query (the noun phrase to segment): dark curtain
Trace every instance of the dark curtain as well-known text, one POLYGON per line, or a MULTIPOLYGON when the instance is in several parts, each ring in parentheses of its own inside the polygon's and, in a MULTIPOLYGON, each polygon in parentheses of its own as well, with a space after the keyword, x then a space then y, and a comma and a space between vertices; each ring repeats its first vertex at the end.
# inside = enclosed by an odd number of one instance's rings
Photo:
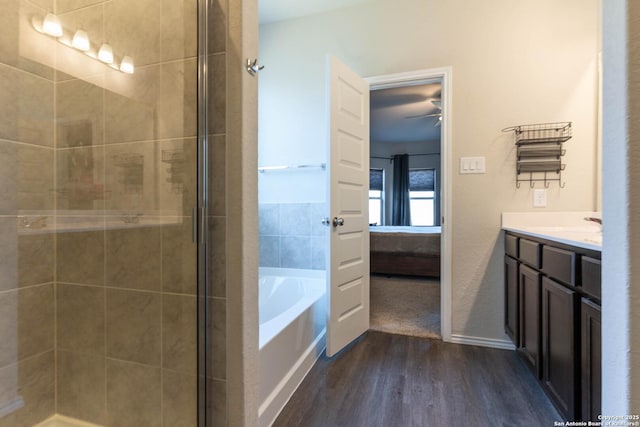
POLYGON ((409 190, 410 186, 409 171, 409 156, 405 154, 403 155, 397 155, 393 157, 394 166, 393 171, 393 189, 392 212, 392 225, 403 226, 411 226, 410 207, 410 197, 409 190))

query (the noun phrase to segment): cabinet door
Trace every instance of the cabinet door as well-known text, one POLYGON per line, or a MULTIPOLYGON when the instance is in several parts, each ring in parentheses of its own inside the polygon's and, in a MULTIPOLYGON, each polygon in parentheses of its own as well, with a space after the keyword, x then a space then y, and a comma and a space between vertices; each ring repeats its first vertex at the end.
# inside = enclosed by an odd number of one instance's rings
POLYGON ((582 376, 582 418, 584 421, 597 420, 598 415, 602 414, 601 407, 601 311, 600 306, 588 300, 583 298, 581 306, 581 329, 582 347, 581 352, 582 376))
POLYGON ((519 345, 518 316, 519 313, 518 306, 519 295, 518 297, 518 262, 509 256, 505 256, 505 268, 504 272, 505 292, 505 333, 509 336, 517 348, 519 345))
POLYGON ((541 355, 540 336, 540 273, 522 264, 519 267, 519 294, 520 298, 519 305, 519 323, 520 329, 519 351, 538 379, 541 373, 541 368, 540 359, 541 355))
POLYGON ((546 277, 542 278, 542 336, 543 384, 559 412, 568 419, 576 419, 576 398, 578 373, 577 371, 578 365, 576 357, 578 335, 575 331, 578 295, 573 291, 546 277))

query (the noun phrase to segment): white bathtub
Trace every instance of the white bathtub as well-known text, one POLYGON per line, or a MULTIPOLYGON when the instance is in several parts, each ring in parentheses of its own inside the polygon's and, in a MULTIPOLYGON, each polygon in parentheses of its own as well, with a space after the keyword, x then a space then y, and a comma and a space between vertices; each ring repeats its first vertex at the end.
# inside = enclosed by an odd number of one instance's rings
POLYGON ((293 393, 322 352, 325 346, 325 335, 326 309, 325 292, 325 271, 269 268, 260 268, 259 293, 259 316, 260 320, 259 335, 259 426, 270 426, 293 393))

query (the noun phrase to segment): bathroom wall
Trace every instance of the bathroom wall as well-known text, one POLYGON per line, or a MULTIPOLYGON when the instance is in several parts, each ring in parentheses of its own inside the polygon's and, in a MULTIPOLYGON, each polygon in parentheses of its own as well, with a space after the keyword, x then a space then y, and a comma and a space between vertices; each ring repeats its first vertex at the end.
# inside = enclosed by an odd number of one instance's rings
POLYGON ((286 268, 326 270, 326 237, 328 228, 321 223, 325 215, 326 204, 322 203, 260 203, 259 208, 259 266, 264 267, 279 267, 286 268))
POLYGON ((54 52, 41 49, 37 43, 37 32, 22 34, 29 24, 28 17, 33 14, 39 14, 52 5, 52 1, 12 1, 3 3, 0 19, 0 141, 0 427, 30 426, 54 413, 55 407, 55 370, 54 285, 55 259, 54 234, 23 227, 33 222, 34 226, 53 223, 54 197, 54 150, 55 72, 49 65, 54 62, 54 52))
POLYGON ((604 68, 603 107, 603 236, 602 281, 603 293, 602 310, 603 332, 602 375, 602 415, 631 414, 640 414, 640 362, 637 337, 640 326, 640 316, 637 309, 640 285, 638 255, 640 244, 640 166, 637 160, 640 156, 640 128, 638 118, 638 89, 640 85, 640 32, 637 24, 640 18, 640 10, 637 2, 621 0, 603 1, 603 64, 604 68))
POLYGON ((598 2, 594 0, 515 2, 499 0, 477 3, 462 1, 380 0, 317 15, 260 26, 260 58, 269 71, 261 79, 260 94, 272 92, 278 96, 278 105, 261 111, 260 123, 279 129, 283 137, 273 142, 295 141, 294 153, 309 151, 319 158, 326 144, 325 117, 325 54, 332 53, 364 77, 446 66, 452 66, 452 196, 451 204, 452 260, 452 332, 457 335, 499 340, 505 339, 503 329, 501 211, 532 211, 532 190, 527 186, 517 189, 515 185, 515 151, 513 135, 501 132, 504 127, 522 124, 562 121, 573 121, 573 139, 566 144, 564 189, 553 182, 548 190, 548 210, 590 210, 595 207, 596 125, 598 26, 598 2), (458 158, 463 156, 485 156, 487 171, 484 175, 458 175, 458 158))

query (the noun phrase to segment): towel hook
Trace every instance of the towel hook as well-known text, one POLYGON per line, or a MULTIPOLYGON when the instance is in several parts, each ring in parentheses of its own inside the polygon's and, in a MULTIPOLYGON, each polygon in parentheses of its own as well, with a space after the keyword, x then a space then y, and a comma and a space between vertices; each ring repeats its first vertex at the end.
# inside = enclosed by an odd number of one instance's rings
POLYGON ((255 76, 257 73, 265 68, 264 65, 258 65, 258 60, 257 58, 252 61, 252 60, 248 58, 246 64, 246 69, 248 73, 252 76, 255 76))

